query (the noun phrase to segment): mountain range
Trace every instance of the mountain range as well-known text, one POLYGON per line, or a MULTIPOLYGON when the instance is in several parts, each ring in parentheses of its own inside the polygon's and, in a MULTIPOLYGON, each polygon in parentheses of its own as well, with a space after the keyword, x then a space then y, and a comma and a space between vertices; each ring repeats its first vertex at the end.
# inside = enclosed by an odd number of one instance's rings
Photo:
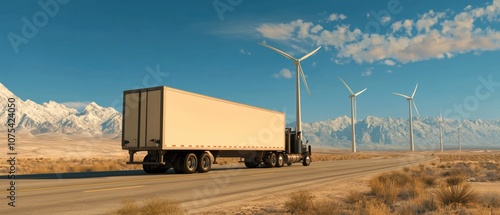
MULTIPOLYGON (((38 104, 30 100, 22 100, 0 83, 0 121, 6 122, 8 115, 7 106, 8 98, 15 98, 17 107, 16 118, 16 132, 24 135, 35 136, 47 134, 113 138, 118 140, 121 136, 122 114, 111 107, 105 108, 91 101, 82 111, 51 101, 46 103, 38 104)), ((359 150, 390 149, 409 149, 408 120, 399 118, 382 118, 369 116, 356 123, 356 137, 359 150)), ((458 149, 458 127, 461 126, 460 136, 463 148, 500 148, 500 120, 471 120, 467 119, 461 120, 443 119, 443 141, 446 149, 458 149)), ((331 147, 342 149, 350 148, 351 140, 351 133, 350 118, 345 116, 334 119, 303 124, 304 137, 312 144, 316 146, 331 147)), ((421 150, 439 150, 439 117, 427 117, 419 118, 415 117, 414 122, 414 132, 415 148, 421 150)), ((8 129, 4 123, 0 126, 0 130, 8 129)), ((293 122, 288 127, 295 127, 293 122)))
MULTIPOLYGON (((42 104, 38 104, 30 100, 22 100, 0 83, 0 121, 7 122, 8 112, 8 98, 16 98, 16 133, 30 136, 50 133, 72 135, 79 135, 91 137, 98 137, 117 138, 121 137, 121 125, 122 117, 121 113, 112 108, 105 108, 100 106, 93 102, 89 103, 82 111, 51 101, 42 104)), ((6 130, 6 123, 0 124, 0 130, 6 130)))

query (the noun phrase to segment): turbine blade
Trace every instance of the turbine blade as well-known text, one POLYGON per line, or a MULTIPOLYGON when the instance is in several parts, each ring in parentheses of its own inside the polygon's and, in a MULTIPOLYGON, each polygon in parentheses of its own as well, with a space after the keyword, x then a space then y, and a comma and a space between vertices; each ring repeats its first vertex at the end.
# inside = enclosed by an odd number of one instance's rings
POLYGON ((299 72, 301 76, 305 86, 309 94, 310 95, 311 95, 306 79, 306 78, 303 72, 302 68, 300 64, 300 62, 298 63, 299 69, 298 73, 299 72))
POLYGON ((301 58, 297 61, 301 61, 307 58, 312 55, 316 52, 322 47, 320 46, 311 52, 305 55, 301 58))
POLYGON ((418 109, 414 100, 411 100, 411 102, 412 102, 415 109, 417 113, 418 117, 420 117, 420 115, 418 109))
POLYGON ((361 91, 355 94, 355 96, 357 96, 361 94, 362 93, 368 89, 366 88, 361 91))
POLYGON ((408 96, 403 94, 397 93, 393 93, 393 94, 404 97, 405 98, 409 99, 412 98, 408 96))
POLYGON ((339 77, 339 78, 349 91, 351 94, 352 95, 354 95, 354 93, 347 84, 344 80, 339 77))
POLYGON ((412 94, 411 98, 413 98, 417 90, 418 86, 418 84, 416 84, 415 88, 412 94))
POLYGON ((292 60, 296 61, 297 59, 287 53, 284 52, 278 49, 268 45, 267 44, 259 43, 259 44, 263 46, 271 49, 288 58, 292 60))

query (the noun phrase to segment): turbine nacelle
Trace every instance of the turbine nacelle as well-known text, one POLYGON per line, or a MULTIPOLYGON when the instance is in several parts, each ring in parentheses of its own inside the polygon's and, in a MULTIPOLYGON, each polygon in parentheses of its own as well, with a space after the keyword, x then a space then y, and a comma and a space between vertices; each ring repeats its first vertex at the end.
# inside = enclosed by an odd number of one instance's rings
POLYGON ((285 52, 273 47, 263 43, 258 43, 261 45, 268 48, 273 50, 277 52, 285 57, 294 61, 294 64, 297 68, 297 72, 298 76, 300 76, 307 90, 309 95, 311 95, 307 82, 306 78, 303 72, 303 70, 300 64, 301 61, 309 57, 318 51, 321 47, 322 46, 320 46, 314 50, 300 58, 300 59, 295 58, 289 54, 285 52))
MULTIPOLYGON (((289 54, 282 51, 278 49, 268 45, 267 44, 259 43, 261 45, 270 49, 271 49, 289 59, 294 61, 294 65, 296 66, 296 106, 297 106, 296 111, 296 130, 297 134, 301 134, 298 132, 302 132, 301 125, 301 120, 300 97, 300 80, 301 78, 309 94, 310 95, 311 95, 307 82, 306 78, 303 72, 302 68, 300 64, 301 61, 309 57, 318 51, 321 47, 322 46, 320 46, 314 50, 312 52, 308 53, 299 59, 295 58, 289 54)), ((299 137, 303 135, 296 135, 296 143, 300 143, 302 139, 303 138, 299 137)), ((298 147, 298 152, 300 153, 301 151, 301 147, 298 147)))

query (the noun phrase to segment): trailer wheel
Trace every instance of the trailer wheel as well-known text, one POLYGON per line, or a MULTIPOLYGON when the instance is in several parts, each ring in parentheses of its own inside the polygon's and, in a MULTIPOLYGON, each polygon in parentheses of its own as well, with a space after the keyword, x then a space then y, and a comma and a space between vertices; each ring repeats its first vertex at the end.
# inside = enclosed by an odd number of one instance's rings
POLYGON ((185 173, 182 167, 181 163, 184 158, 185 160, 185 155, 184 153, 180 153, 179 155, 178 153, 174 161, 173 162, 173 168, 175 173, 179 174, 183 174, 185 173))
POLYGON ((254 168, 258 167, 260 163, 254 160, 255 161, 245 161, 245 166, 248 168, 254 168))
POLYGON ((278 167, 283 167, 285 162, 284 161, 284 157, 282 153, 277 153, 277 161, 275 166, 278 167))
MULTIPOLYGON (((146 173, 150 174, 154 174, 163 173, 167 171, 167 166, 163 165, 159 165, 143 164, 143 169, 146 173)), ((144 157, 143 162, 155 162, 156 160, 153 155, 149 154, 144 157)))
POLYGON ((194 173, 197 169, 198 164, 198 160, 195 154, 193 153, 188 153, 183 160, 182 165, 184 169, 185 173, 189 174, 194 173))
POLYGON ((305 153, 307 154, 305 155, 302 162, 303 166, 309 166, 311 162, 311 158, 309 153, 305 153))
POLYGON ((270 153, 267 158, 265 162, 265 166, 268 168, 272 168, 272 167, 276 166, 277 162, 277 158, 275 153, 270 153))
POLYGON ((201 173, 205 173, 208 172, 211 168, 212 161, 211 160, 210 156, 207 152, 203 152, 198 158, 198 163, 197 172, 201 173))

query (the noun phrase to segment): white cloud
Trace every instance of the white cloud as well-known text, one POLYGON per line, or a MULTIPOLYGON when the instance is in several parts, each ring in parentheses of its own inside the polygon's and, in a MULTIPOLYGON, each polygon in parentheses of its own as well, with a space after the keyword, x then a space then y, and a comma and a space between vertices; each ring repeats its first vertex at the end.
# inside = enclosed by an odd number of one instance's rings
POLYGON ((397 64, 393 61, 389 59, 388 59, 384 61, 384 64, 389 66, 393 66, 397 64))
POLYGON ((393 71, 391 70, 387 70, 387 73, 393 73, 393 71))
POLYGON ((420 31, 424 30, 427 32, 429 32, 431 27, 438 23, 439 19, 444 18, 446 14, 443 12, 439 13, 435 13, 432 9, 428 12, 423 14, 422 16, 415 24, 417 31, 422 32, 420 31))
POLYGON ((81 109, 85 108, 90 102, 62 102, 64 103, 60 103, 63 105, 70 108, 81 109))
POLYGON ((391 21, 391 17, 389 16, 383 16, 380 20, 383 25, 384 25, 389 22, 391 21))
POLYGON ((393 33, 399 31, 402 27, 402 22, 394 22, 391 26, 391 27, 393 31, 393 33))
POLYGON ((373 72, 373 67, 368 67, 370 68, 366 68, 366 70, 361 73, 361 75, 366 77, 367 76, 371 76, 373 72))
POLYGON ((244 55, 251 55, 251 52, 248 51, 243 49, 240 49, 240 53, 244 55))
POLYGON ((359 29, 343 24, 339 24, 332 27, 324 26, 310 22, 305 22, 300 19, 289 23, 273 24, 263 24, 257 29, 265 38, 281 40, 294 43, 305 42, 324 46, 325 50, 335 53, 333 60, 337 62, 346 62, 353 61, 359 63, 373 63, 378 62, 385 63, 389 59, 395 63, 407 63, 432 59, 441 59, 450 58, 460 54, 471 52, 478 53, 485 51, 491 51, 500 50, 500 30, 499 26, 500 18, 500 0, 494 0, 488 4, 477 7, 468 6, 463 11, 453 12, 448 10, 441 12, 431 10, 413 19, 395 20, 391 26, 392 32, 381 34, 363 32, 359 29))
POLYGON ((275 78, 283 78, 288 79, 292 78, 293 74, 289 69, 285 68, 284 68, 278 73, 274 73, 273 76, 275 78))
POLYGON ((412 32, 413 21, 411 20, 407 20, 409 19, 405 20, 402 24, 402 27, 406 29, 406 34, 410 35, 410 36, 412 35, 411 30, 412 32))
POLYGON ((333 13, 328 17, 328 21, 332 22, 335 21, 339 20, 343 20, 347 18, 348 17, 343 14, 339 14, 333 13))
POLYGON ((316 67, 317 63, 316 62, 312 62, 312 66, 313 68, 316 67))

